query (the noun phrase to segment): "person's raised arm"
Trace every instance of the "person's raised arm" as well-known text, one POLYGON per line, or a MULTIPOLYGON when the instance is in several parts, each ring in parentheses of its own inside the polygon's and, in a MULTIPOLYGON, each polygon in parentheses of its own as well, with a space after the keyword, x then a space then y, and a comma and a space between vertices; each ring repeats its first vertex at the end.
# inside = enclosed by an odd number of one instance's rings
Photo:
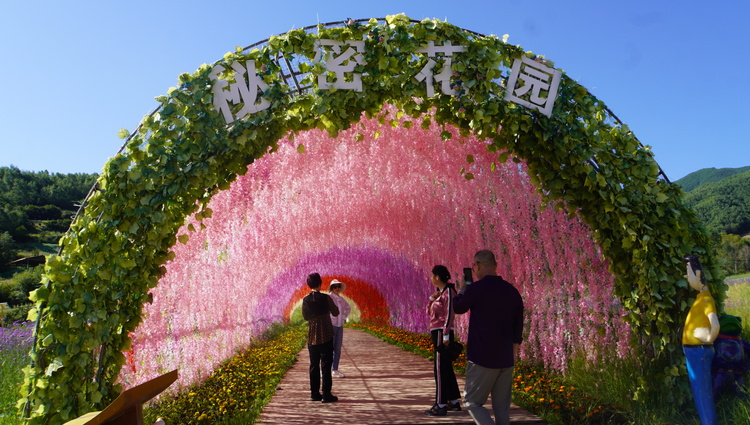
POLYGON ((453 298, 453 309, 454 313, 459 314, 463 314, 469 311, 472 303, 472 296, 470 292, 468 292, 469 286, 467 285, 460 289, 457 294, 453 298))

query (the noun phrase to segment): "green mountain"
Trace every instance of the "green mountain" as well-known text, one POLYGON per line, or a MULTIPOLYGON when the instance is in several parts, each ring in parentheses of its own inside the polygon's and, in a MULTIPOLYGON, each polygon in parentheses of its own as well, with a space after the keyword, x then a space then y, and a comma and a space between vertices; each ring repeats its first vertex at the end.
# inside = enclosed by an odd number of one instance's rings
POLYGON ((710 229, 715 231, 741 235, 750 233, 750 167, 744 167, 733 169, 704 169, 691 174, 675 182, 682 185, 683 179, 687 181, 689 187, 696 181, 703 181, 692 189, 682 188, 686 193, 684 199, 686 204, 695 210, 700 220, 710 229), (720 178, 725 173, 728 177, 720 178))
POLYGON ((693 172, 675 182, 681 186, 684 192, 689 192, 701 185, 722 180, 733 175, 740 174, 750 170, 750 166, 737 168, 722 168, 718 169, 714 168, 706 168, 693 172))
POLYGON ((77 208, 75 204, 83 200, 98 176, 94 174, 68 174, 50 173, 46 171, 37 172, 23 171, 13 166, 0 168, 0 268, 9 261, 14 260, 19 253, 25 251, 23 244, 56 244, 60 237, 68 228, 77 208))

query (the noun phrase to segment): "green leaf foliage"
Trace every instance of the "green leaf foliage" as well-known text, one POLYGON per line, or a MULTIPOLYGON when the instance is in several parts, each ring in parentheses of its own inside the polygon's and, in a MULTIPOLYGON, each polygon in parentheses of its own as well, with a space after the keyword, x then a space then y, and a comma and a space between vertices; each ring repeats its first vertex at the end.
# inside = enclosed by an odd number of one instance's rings
MULTIPOLYGON (((253 50, 229 52, 220 61, 179 77, 179 86, 159 98, 163 105, 155 115, 145 118, 123 152, 109 160, 97 182, 100 190, 89 197, 81 215, 61 240, 62 253, 46 262, 44 290, 36 291, 39 326, 23 391, 31 424, 59 424, 90 411, 104 408, 121 390, 115 383, 124 360, 121 351, 129 346, 129 335, 142 320, 142 305, 150 289, 156 285, 185 216, 195 213, 211 216, 205 207, 213 194, 224 189, 256 159, 271 151, 280 138, 313 128, 323 128, 332 136, 358 122, 362 115, 377 116, 385 103, 394 104, 405 114, 415 118, 434 110, 434 118, 423 125, 452 126, 487 140, 490 148, 526 160, 531 177, 546 201, 563 205, 570 214, 578 214, 590 226, 616 277, 615 295, 619 298, 642 347, 653 361, 677 362, 671 354, 679 343, 678 329, 684 317, 689 292, 679 286, 686 268, 681 259, 686 253, 699 253, 717 301, 722 303, 725 289, 708 249, 708 235, 693 212, 684 206, 679 187, 662 180, 650 149, 641 145, 624 125, 614 124, 604 104, 564 74, 551 118, 504 100, 504 76, 514 59, 531 54, 494 36, 480 36, 435 19, 413 22, 403 14, 352 26, 290 31, 253 50), (270 88, 264 92, 270 108, 239 118, 228 127, 221 113, 214 109, 210 73, 217 64, 231 70, 231 62, 252 60, 270 88), (317 77, 327 71, 312 62, 316 39, 353 40, 365 42, 364 65, 358 65, 364 90, 320 90, 317 77), (415 50, 431 41, 445 41, 468 47, 452 61, 455 78, 472 85, 457 96, 427 96, 425 84, 414 78, 426 64, 426 58, 415 50), (273 58, 282 56, 310 63, 300 81, 310 89, 292 92, 280 78, 273 58), (108 296, 115 290, 124 296, 108 296)), ((242 105, 232 105, 232 113, 238 113, 242 105)))

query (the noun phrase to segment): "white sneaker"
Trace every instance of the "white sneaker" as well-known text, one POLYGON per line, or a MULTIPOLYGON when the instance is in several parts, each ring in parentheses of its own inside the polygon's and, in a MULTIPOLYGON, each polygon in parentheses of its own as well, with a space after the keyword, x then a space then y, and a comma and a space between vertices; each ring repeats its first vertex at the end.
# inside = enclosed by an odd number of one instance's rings
POLYGON ((333 370, 335 371, 332 371, 332 376, 338 378, 343 378, 345 377, 344 373, 337 370, 333 370))

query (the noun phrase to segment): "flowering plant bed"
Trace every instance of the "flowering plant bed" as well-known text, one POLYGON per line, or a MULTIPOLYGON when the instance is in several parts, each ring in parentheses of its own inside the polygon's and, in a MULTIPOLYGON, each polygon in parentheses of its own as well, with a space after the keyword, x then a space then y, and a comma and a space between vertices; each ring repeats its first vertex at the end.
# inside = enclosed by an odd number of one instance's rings
POLYGON ((144 415, 144 423, 153 423, 159 416, 171 424, 253 423, 276 390, 279 383, 286 372, 296 361, 297 354, 304 346, 306 327, 297 325, 277 328, 269 339, 258 342, 229 360, 213 372, 205 381, 173 397, 164 397, 147 408, 144 415))
POLYGON ((11 324, 0 326, 0 423, 5 424, 23 423, 17 414, 16 405, 20 385, 23 381, 23 374, 22 369, 28 362, 28 352, 33 341, 32 330, 33 324, 29 322, 19 322, 11 324))
MULTIPOLYGON (((575 423, 580 424, 621 423, 627 422, 620 411, 621 407, 604 403, 569 384, 560 375, 545 372, 543 368, 519 361, 515 366, 513 382, 513 402, 552 423, 575 423)), ((422 355, 428 358, 432 358, 432 343, 429 335, 414 333, 382 325, 350 324, 349 327, 365 331, 407 351, 422 355)), ((457 359, 453 368, 459 373, 465 373, 466 361, 465 352, 457 359)))

